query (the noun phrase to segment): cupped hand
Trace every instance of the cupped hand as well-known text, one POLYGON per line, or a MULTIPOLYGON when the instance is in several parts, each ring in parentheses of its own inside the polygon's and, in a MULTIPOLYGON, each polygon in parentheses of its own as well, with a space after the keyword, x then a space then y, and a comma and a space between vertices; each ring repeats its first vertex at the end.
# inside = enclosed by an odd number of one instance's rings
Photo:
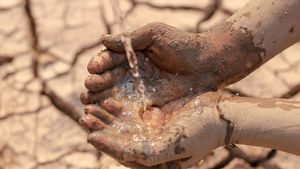
MULTIPOLYGON (((138 64, 139 70, 140 75, 145 87, 145 97, 147 106, 161 106, 171 101, 187 95, 191 93, 207 90, 198 82, 196 77, 192 75, 186 75, 175 73, 171 73, 166 71, 159 68, 150 60, 144 56, 144 54, 140 52, 136 52, 138 60, 138 64)), ((99 100, 109 97, 119 92, 116 86, 121 82, 127 81, 127 85, 122 87, 124 88, 123 92, 132 92, 132 90, 136 90, 134 87, 135 83, 135 79, 131 78, 130 71, 125 64, 121 65, 113 69, 114 65, 118 64, 122 58, 126 59, 124 55, 122 54, 111 53, 110 51, 106 50, 101 53, 99 57, 92 59, 88 67, 90 71, 94 73, 98 72, 101 74, 92 74, 87 77, 85 81, 85 85, 89 91, 81 95, 81 100, 83 104, 91 104, 99 102, 99 100), (103 72, 100 69, 104 69, 107 71, 103 72), (94 71, 96 68, 99 71, 94 71), (107 70, 107 69, 113 68, 111 70, 107 70), (98 64, 94 63, 97 62, 98 64)))
POLYGON ((136 52, 139 59, 140 73, 144 81, 146 88, 145 94, 148 102, 153 101, 163 104, 158 107, 149 102, 146 111, 143 110, 139 95, 136 91, 133 76, 128 72, 124 66, 115 69, 111 72, 105 72, 102 80, 112 81, 113 87, 102 92, 84 94, 82 98, 83 103, 88 103, 85 109, 86 115, 82 118, 80 122, 89 132, 88 141, 92 144, 99 150, 109 154, 126 165, 136 167, 140 169, 155 166, 155 167, 174 166, 185 168, 190 165, 194 164, 210 151, 223 144, 224 140, 225 128, 214 106, 218 98, 217 94, 206 94, 203 96, 197 96, 193 93, 164 104, 166 98, 178 94, 176 90, 168 90, 173 84, 173 89, 182 86, 184 76, 176 75, 162 71, 154 66, 153 63, 145 58, 142 53, 136 52))
MULTIPOLYGON (((81 125, 89 131, 88 141, 97 149, 108 154, 127 166, 140 169, 145 168, 186 168, 195 164, 211 151, 220 146, 224 145, 224 140, 226 133, 226 122, 221 120, 217 111, 214 106, 218 99, 219 95, 215 93, 207 93, 197 96, 190 96, 171 102, 160 108, 154 107, 148 107, 145 112, 139 111, 141 106, 137 102, 135 93, 127 93, 119 90, 118 94, 104 100, 99 104, 102 106, 94 105, 88 105, 85 110, 86 114, 80 121, 81 125)), ((121 84, 120 88, 127 84, 121 84)))
POLYGON ((207 94, 201 95, 204 91, 213 90, 240 79, 257 67, 254 61, 257 57, 251 57, 257 54, 242 49, 244 43, 252 43, 252 41, 239 42, 238 36, 241 32, 230 32, 217 28, 211 32, 196 34, 185 32, 161 23, 153 23, 145 26, 132 32, 128 33, 132 39, 132 45, 137 54, 139 70, 145 85, 147 111, 144 112, 135 89, 134 80, 127 68, 127 61, 120 35, 114 36, 103 36, 102 41, 107 49, 91 60, 88 65, 88 69, 91 74, 84 83, 89 91, 80 96, 82 103, 86 105, 86 116, 82 118, 81 123, 90 132, 89 140, 96 148, 109 154, 128 165, 150 166, 166 163, 170 165, 177 164, 183 168, 194 163, 210 151, 224 143, 225 125, 217 114, 217 108, 210 106, 218 100, 216 95, 207 94), (235 51, 239 57, 232 57, 231 51, 235 51), (229 68, 235 63, 239 63, 234 70, 229 68), (241 45, 231 43, 238 41, 241 45), (195 93, 199 95, 192 97, 195 93), (219 59, 220 54, 224 55, 219 59))
MULTIPOLYGON (((152 23, 134 31, 126 33, 132 40, 133 50, 141 52, 147 58, 146 61, 150 63, 146 66, 142 66, 145 60, 138 55, 140 71, 148 72, 153 72, 156 74, 151 79, 143 78, 146 84, 146 88, 148 95, 149 104, 160 106, 168 102, 179 98, 185 96, 191 92, 205 91, 209 91, 218 89, 241 79, 257 67, 257 59, 259 59, 253 48, 254 53, 243 47, 252 42, 251 40, 241 41, 240 37, 246 36, 241 31, 231 29, 230 24, 226 23, 209 31, 198 34, 186 32, 162 23, 152 23), (142 70, 142 67, 146 67, 153 70, 142 70), (233 70, 232 66, 236 67, 233 70)), ((113 86, 124 79, 127 71, 124 67, 127 63, 126 57, 122 41, 122 34, 118 35, 106 35, 102 37, 102 41, 107 50, 101 52, 99 55, 92 58, 88 65, 88 69, 91 74, 85 81, 85 85, 90 92, 83 95, 82 99, 85 104, 92 103, 100 98, 109 96, 113 86)))
MULTIPOLYGON (((201 51, 204 51, 205 39, 195 34, 186 32, 161 23, 153 23, 145 26, 132 32, 128 32, 126 36, 130 36, 132 40, 132 46, 135 51, 139 51, 143 54, 137 54, 139 69, 145 84, 148 102, 151 105, 161 106, 166 103, 186 95, 191 92, 202 90, 209 90, 210 86, 215 89, 216 85, 211 85, 207 78, 209 73, 201 75, 199 72, 201 65, 205 65, 204 61, 199 58, 201 51), (155 73, 155 76, 142 75, 145 74, 155 73), (147 56, 145 60, 142 56, 147 56)), ((110 96, 112 91, 113 86, 124 79, 128 71, 124 65, 128 64, 123 45, 121 35, 113 36, 109 35, 102 36, 102 41, 107 50, 102 51, 99 55, 92 58, 88 65, 88 71, 92 74, 85 79, 85 85, 89 92, 82 95, 82 102, 86 104, 93 103, 98 100, 110 96)))

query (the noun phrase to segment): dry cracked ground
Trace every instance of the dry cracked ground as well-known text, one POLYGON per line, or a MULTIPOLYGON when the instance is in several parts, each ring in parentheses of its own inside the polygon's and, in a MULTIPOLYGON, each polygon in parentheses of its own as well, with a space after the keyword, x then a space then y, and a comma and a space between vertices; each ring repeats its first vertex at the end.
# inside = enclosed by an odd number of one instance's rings
MULTIPOLYGON (((87 75, 86 66, 88 60, 102 49, 98 38, 103 34, 112 33, 117 33, 121 30, 115 23, 110 0, 0 0, 0 122, 0 169, 63 169, 67 168, 78 169, 122 168, 110 159, 106 156, 96 151, 86 143, 86 133, 72 120, 74 112, 82 112, 82 106, 79 101, 79 93, 84 90, 83 79, 87 75)), ((223 20, 243 6, 247 2, 243 0, 153 0, 149 1, 125 0, 120 0, 122 9, 126 16, 125 21, 126 29, 133 29, 154 21, 160 21, 190 31, 198 32, 203 31, 223 20)), ((226 92, 248 96, 267 97, 300 98, 300 44, 298 43, 283 52, 249 76, 238 83, 229 87, 226 92)), ((235 169, 239 168, 250 169, 256 168, 263 169, 291 169, 300 168, 300 157, 275 150, 262 148, 238 145, 239 149, 220 148, 193 169, 218 168, 235 169)))

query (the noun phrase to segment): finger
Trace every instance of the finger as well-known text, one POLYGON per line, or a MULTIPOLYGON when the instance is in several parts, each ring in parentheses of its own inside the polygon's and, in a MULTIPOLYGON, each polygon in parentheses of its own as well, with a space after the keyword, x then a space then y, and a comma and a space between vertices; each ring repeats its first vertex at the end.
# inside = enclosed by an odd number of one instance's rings
POLYGON ((89 62, 87 68, 89 72, 89 73, 93 74, 105 72, 103 71, 108 70, 120 65, 126 62, 126 55, 124 54, 120 54, 108 51, 107 49, 96 56, 93 57, 89 62))
POLYGON ((91 114, 106 123, 110 123, 116 119, 115 117, 106 111, 106 110, 99 106, 95 105, 87 105, 84 110, 85 110, 86 115, 87 114, 91 114))
POLYGON ((82 93, 80 97, 81 102, 85 105, 90 104, 98 103, 102 100, 110 97, 116 93, 117 89, 115 88, 111 89, 108 89, 104 91, 98 93, 86 92, 82 93))
POLYGON ((100 75, 96 74, 92 74, 88 76, 85 80, 85 84, 86 88, 92 92, 99 92, 111 87, 119 82, 123 80, 126 75, 126 69, 123 67, 119 67, 112 70, 113 71, 108 71, 100 75))
POLYGON ((97 131, 103 129, 105 126, 105 124, 99 120, 99 119, 94 116, 90 114, 88 114, 84 116, 79 120, 80 125, 82 126, 90 132, 97 131))
POLYGON ((129 36, 131 39, 131 43, 134 50, 141 50, 145 49, 149 46, 150 46, 154 39, 156 34, 158 33, 162 34, 171 26, 168 26, 162 23, 151 23, 149 24, 144 26, 132 32, 128 32, 123 34, 115 35, 105 35, 101 37, 101 40, 103 44, 104 44, 106 48, 115 52, 124 52, 124 47, 122 41, 122 35, 125 36, 129 36))
POLYGON ((106 99, 100 102, 100 105, 106 110, 110 113, 117 115, 122 112, 123 108, 123 103, 120 102, 120 101, 110 98, 108 99, 106 99))

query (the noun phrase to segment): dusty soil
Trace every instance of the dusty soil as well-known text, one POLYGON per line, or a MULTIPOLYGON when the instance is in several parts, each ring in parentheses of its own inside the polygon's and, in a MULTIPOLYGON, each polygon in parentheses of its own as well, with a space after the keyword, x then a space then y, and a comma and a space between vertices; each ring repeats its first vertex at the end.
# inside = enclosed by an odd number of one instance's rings
MULTIPOLYGON (((110 1, 92 0, 87 1, 73 0, 1 0, 0 6, 0 57, 0 168, 7 169, 55 168, 59 169, 70 168, 78 169, 83 168, 106 168, 115 163, 108 157, 96 151, 86 143, 86 134, 71 118, 74 111, 82 112, 82 106, 79 100, 79 95, 84 89, 83 81, 87 74, 86 66, 89 59, 100 51, 102 47, 99 40, 101 34, 118 33, 120 29, 116 26, 110 1)), ((126 22, 126 29, 133 29, 154 21, 160 21, 182 29, 195 32, 204 30, 222 21, 244 5, 247 0, 221 0, 222 4, 212 4, 216 1, 178 0, 174 1, 162 0, 141 1, 123 0, 121 4, 122 9, 127 12, 126 22)), ((300 44, 298 43, 283 52, 246 78, 224 90, 229 93, 249 96, 266 97, 300 98, 300 57, 300 44)), ((289 169, 300 168, 300 157, 279 151, 256 147, 238 145, 239 149, 234 151, 227 148, 220 148, 193 169, 216 168, 223 167, 227 169, 244 168, 289 169)), ((120 165, 113 168, 122 168, 120 165)))

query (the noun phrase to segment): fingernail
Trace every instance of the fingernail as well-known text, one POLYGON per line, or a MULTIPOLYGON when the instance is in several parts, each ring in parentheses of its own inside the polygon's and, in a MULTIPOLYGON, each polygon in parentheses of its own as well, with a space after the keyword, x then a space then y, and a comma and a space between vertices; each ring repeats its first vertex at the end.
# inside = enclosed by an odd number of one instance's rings
POLYGON ((92 110, 94 107, 93 105, 86 105, 84 108, 85 115, 86 114, 90 114, 92 110))
POLYGON ((87 68, 88 72, 92 74, 98 73, 100 69, 100 67, 99 63, 95 58, 94 56, 89 62, 87 68))
POLYGON ((89 102, 88 98, 87 93, 81 93, 80 98, 81 103, 85 105, 88 104, 89 104, 89 102))
POLYGON ((100 130, 104 127, 103 126, 100 121, 99 119, 98 119, 94 116, 90 114, 89 114, 85 116, 80 119, 80 124, 86 128, 90 131, 92 132, 95 131, 100 130))
POLYGON ((114 99, 108 99, 104 101, 105 102, 100 103, 101 106, 109 112, 112 113, 120 113, 122 111, 123 107, 123 103, 114 99))

